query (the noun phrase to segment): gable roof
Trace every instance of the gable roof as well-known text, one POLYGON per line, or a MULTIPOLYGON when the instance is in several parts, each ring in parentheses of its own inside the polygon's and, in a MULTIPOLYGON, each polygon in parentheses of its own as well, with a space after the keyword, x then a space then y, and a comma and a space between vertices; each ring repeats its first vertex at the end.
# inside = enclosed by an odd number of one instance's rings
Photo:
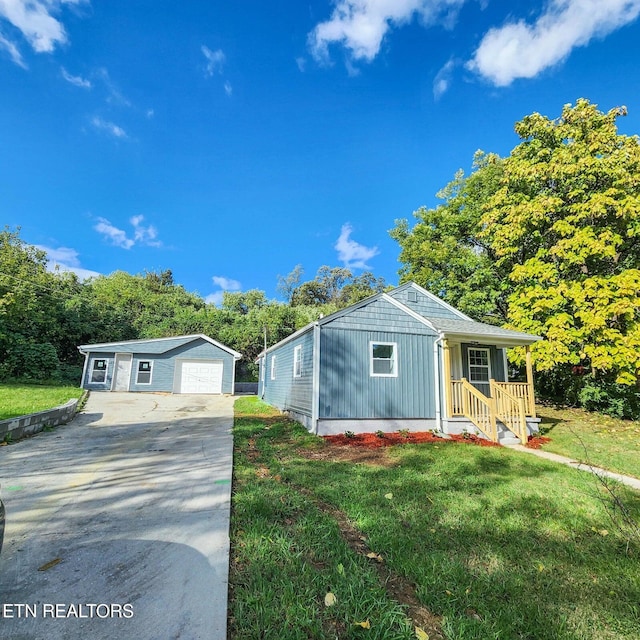
POLYGON ((142 339, 105 343, 88 344, 78 346, 79 351, 85 355, 89 352, 119 352, 153 354, 157 355, 165 353, 199 339, 204 340, 217 347, 227 352, 237 359, 243 357, 240 353, 204 334, 191 334, 193 335, 166 337, 164 338, 142 339))
MULTIPOLYGON (((351 313, 376 301, 383 300, 391 304, 400 310, 428 327, 442 338, 450 338, 472 342, 488 342, 495 346, 504 347, 523 346, 542 339, 538 336, 477 322, 422 287, 413 282, 409 282, 389 292, 377 293, 346 308, 337 311, 305 326, 267 349, 267 353, 302 335, 317 325, 322 326, 351 313), (411 308, 390 294, 408 289, 414 289, 443 308, 451 312, 456 318, 425 315, 411 308)), ((264 355, 264 351, 258 355, 258 359, 264 355)))

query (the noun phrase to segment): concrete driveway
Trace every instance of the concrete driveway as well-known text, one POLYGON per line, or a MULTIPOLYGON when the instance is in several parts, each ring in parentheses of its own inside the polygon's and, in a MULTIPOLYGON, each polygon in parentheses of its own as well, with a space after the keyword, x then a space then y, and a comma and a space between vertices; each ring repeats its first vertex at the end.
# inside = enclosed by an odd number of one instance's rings
POLYGON ((231 489, 233 397, 113 393, 92 393, 83 413, 70 424, 0 449, 0 481, 7 514, 4 548, 0 557, 0 637, 13 640, 192 639, 223 640, 226 636, 230 493, 231 489))

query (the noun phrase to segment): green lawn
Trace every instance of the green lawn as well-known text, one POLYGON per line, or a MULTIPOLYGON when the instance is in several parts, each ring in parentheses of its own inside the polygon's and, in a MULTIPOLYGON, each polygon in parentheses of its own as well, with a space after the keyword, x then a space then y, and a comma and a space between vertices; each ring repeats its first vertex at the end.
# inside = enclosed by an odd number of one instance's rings
POLYGON ((567 408, 562 409, 538 406, 537 411, 542 420, 541 429, 545 435, 551 438, 551 442, 542 446, 542 449, 624 474, 640 478, 640 422, 619 419, 579 409, 567 408))
POLYGON ((79 398, 84 390, 74 386, 7 384, 1 383, 0 388, 0 420, 3 420, 49 409, 65 403, 74 398, 79 398))
MULTIPOLYGON (((609 496, 592 475, 503 448, 489 448, 453 443, 407 445, 370 452, 336 450, 251 397, 236 401, 234 479, 232 503, 229 640, 251 639, 370 638, 385 640, 417 638, 415 627, 418 623, 433 640, 518 639, 544 640, 633 639, 640 637, 640 575, 639 567, 640 539, 609 513, 609 496), (325 606, 327 591, 336 597, 335 605, 325 606)), ((617 491, 636 523, 640 520, 640 495, 621 487, 617 491)))

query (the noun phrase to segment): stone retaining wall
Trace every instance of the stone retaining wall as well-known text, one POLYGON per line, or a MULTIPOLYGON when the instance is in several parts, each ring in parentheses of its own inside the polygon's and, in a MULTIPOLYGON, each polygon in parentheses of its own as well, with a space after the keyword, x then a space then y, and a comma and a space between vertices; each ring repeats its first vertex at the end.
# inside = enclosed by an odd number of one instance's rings
POLYGON ((79 399, 73 399, 65 404, 49 410, 27 415, 0 421, 0 442, 7 440, 15 441, 43 430, 46 427, 51 427, 67 423, 75 416, 79 404, 85 399, 86 393, 79 399))

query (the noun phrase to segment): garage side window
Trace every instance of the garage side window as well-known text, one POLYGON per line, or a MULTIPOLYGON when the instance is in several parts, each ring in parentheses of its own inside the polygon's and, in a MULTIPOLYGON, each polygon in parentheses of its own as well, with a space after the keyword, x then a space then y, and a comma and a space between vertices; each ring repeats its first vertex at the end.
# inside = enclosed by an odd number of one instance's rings
POLYGON ((271 361, 271 380, 276 380, 276 357, 277 356, 273 355, 271 361))
POLYGON ((293 374, 296 378, 302 376, 302 345, 297 345, 294 350, 293 374))
POLYGON ((397 347, 396 343, 378 342, 370 342, 370 375, 373 377, 397 377, 397 347))
POLYGON ((107 359, 94 359, 92 363, 91 374, 90 383, 103 383, 106 381, 107 367, 107 359))
POLYGON ((152 361, 146 360, 141 360, 138 364, 137 375, 136 380, 136 384, 150 384, 152 376, 152 361))

